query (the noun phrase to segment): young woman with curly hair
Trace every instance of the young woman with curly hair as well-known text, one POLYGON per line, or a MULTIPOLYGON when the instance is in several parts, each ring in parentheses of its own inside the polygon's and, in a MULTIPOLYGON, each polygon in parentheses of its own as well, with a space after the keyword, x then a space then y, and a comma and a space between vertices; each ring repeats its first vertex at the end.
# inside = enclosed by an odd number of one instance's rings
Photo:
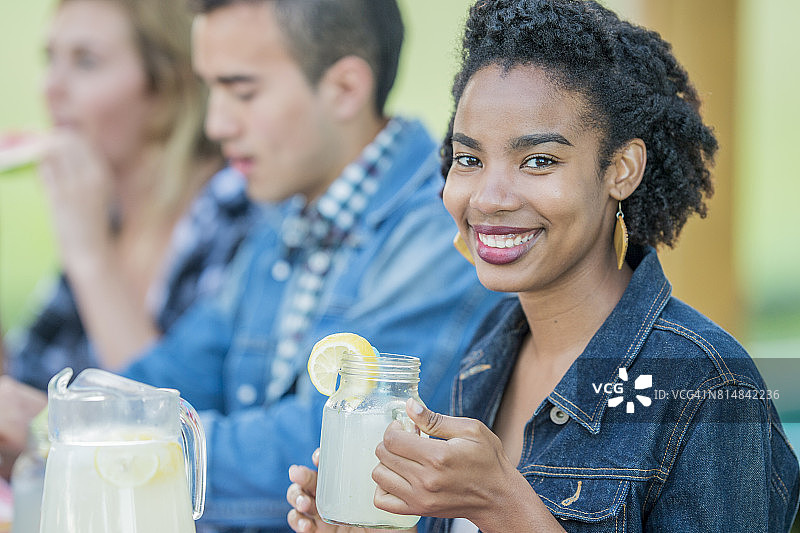
MULTIPOLYGON (((734 338, 698 312, 671 296, 654 247, 674 244, 689 215, 706 215, 705 200, 712 192, 709 168, 718 142, 701 119, 697 94, 666 43, 655 33, 623 21, 595 2, 576 0, 480 0, 472 8, 466 25, 462 63, 453 88, 456 108, 444 146, 445 200, 485 287, 519 295, 496 308, 464 358, 453 389, 451 418, 410 401, 406 411, 430 440, 390 425, 377 451, 375 505, 390 512, 438 517, 421 523, 420 529, 434 532, 623 531, 788 531, 798 506, 798 466, 765 384, 749 356, 734 338)), ((287 499, 295 506, 288 519, 295 531, 329 531, 314 510, 315 473, 293 466, 287 499)))

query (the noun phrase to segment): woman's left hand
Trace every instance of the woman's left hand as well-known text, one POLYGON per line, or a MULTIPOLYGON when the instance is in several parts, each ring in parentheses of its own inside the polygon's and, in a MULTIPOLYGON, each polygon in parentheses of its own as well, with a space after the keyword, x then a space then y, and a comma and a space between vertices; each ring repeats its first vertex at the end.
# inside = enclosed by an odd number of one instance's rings
POLYGON ((375 506, 394 513, 450 518, 466 517, 485 531, 563 531, 525 479, 510 461, 499 438, 483 423, 475 419, 450 417, 429 410, 413 400, 409 400, 406 405, 407 413, 421 431, 435 438, 428 439, 404 430, 399 422, 393 422, 386 430, 383 441, 375 451, 380 462, 371 475, 378 485, 375 497, 375 506), (535 528, 527 527, 535 521, 535 528))

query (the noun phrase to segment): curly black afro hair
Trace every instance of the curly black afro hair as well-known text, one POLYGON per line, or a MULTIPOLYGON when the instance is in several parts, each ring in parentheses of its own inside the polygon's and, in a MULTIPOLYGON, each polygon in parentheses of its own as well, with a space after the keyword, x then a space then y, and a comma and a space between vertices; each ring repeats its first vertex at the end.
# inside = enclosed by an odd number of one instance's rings
MULTIPOLYGON (((687 74, 672 54, 671 46, 656 33, 621 20, 613 13, 591 0, 479 0, 470 10, 464 33, 461 68, 454 81, 453 94, 456 108, 467 83, 475 72, 488 65, 499 65, 506 69, 519 65, 535 66, 543 69, 558 86, 582 95, 588 107, 586 115, 587 126, 597 129, 601 136, 600 170, 605 169, 615 152, 631 139, 640 137, 647 145, 647 162, 641 184, 622 204, 631 244, 673 245, 688 217, 694 212, 705 218, 707 210, 705 200, 714 193, 709 169, 718 144, 710 128, 704 124, 699 113, 700 102, 687 74)), ((452 163, 452 137, 454 113, 442 149, 442 171, 445 179, 452 163)))

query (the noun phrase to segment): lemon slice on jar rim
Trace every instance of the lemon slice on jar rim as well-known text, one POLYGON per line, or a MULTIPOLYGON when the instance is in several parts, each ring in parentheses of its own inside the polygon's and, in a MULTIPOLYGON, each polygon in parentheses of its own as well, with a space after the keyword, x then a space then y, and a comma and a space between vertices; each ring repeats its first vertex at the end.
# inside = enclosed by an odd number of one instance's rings
POLYGON ((312 349, 307 365, 308 373, 312 383, 321 394, 331 396, 336 390, 336 383, 338 374, 341 367, 343 357, 345 353, 354 353, 360 355, 367 361, 377 361, 377 352, 367 340, 355 333, 336 333, 327 336, 316 343, 312 349))

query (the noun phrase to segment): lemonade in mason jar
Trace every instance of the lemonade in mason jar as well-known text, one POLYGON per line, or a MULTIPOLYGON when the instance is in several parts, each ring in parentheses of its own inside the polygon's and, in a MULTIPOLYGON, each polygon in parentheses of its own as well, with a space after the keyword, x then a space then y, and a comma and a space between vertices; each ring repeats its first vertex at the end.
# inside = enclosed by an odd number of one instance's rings
POLYGON ((389 425, 395 420, 400 420, 408 431, 415 431, 414 425, 407 416, 405 410, 406 399, 411 398, 422 404, 418 394, 420 361, 417 357, 389 354, 378 354, 367 341, 353 334, 337 334, 325 338, 316 345, 309 360, 309 372, 315 385, 324 394, 330 395, 323 410, 316 502, 319 515, 327 522, 334 524, 390 529, 405 529, 413 527, 419 521, 420 516, 395 514, 376 508, 373 502, 376 484, 370 475, 379 462, 374 452, 389 425), (340 377, 339 388, 335 389, 337 369, 340 377))

